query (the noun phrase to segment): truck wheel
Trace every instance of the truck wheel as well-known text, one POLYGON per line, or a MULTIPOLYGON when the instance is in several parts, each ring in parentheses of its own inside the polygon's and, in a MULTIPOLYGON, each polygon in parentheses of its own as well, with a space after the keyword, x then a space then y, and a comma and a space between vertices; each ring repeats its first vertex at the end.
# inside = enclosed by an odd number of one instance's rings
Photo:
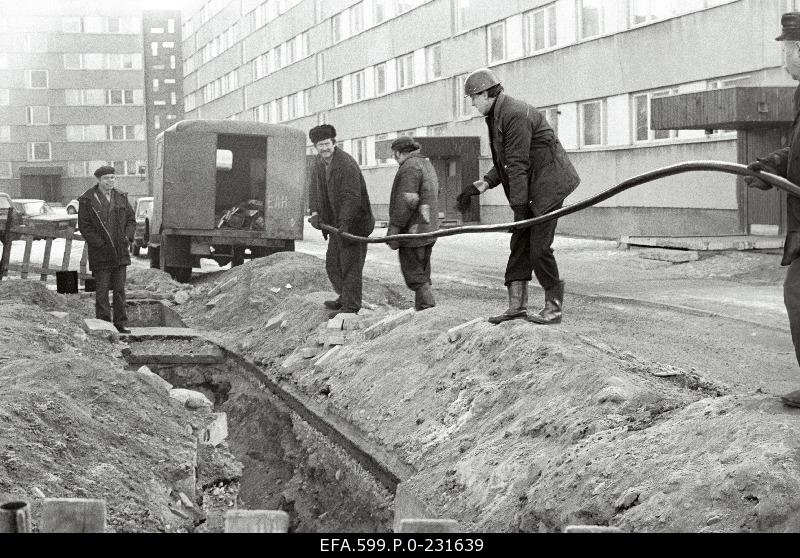
POLYGON ((140 244, 136 241, 130 242, 130 251, 133 256, 138 257, 141 255, 141 248, 140 244))
POLYGON ((238 266, 244 264, 244 252, 245 248, 242 246, 234 246, 233 249, 232 267, 238 266))
POLYGON ((160 246, 148 245, 148 252, 150 264, 150 268, 156 269, 160 269, 160 246))
POLYGON ((182 283, 186 283, 190 282, 192 271, 192 267, 174 267, 171 266, 167 267, 166 266, 164 271, 168 273, 175 281, 182 283))

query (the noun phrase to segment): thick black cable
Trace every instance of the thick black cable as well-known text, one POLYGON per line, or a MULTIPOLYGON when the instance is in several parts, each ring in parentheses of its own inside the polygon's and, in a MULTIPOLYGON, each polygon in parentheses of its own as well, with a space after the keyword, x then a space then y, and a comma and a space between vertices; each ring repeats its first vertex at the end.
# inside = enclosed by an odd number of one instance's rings
POLYGON ((742 164, 714 161, 690 161, 661 168, 630 178, 611 188, 587 199, 551 212, 541 216, 521 221, 500 224, 463 226, 416 234, 402 234, 380 237, 364 237, 341 232, 334 227, 324 224, 320 225, 322 230, 338 235, 347 240, 364 243, 384 243, 397 240, 418 240, 473 233, 500 232, 507 231, 511 228, 526 228, 566 216, 595 205, 631 188, 663 178, 688 172, 705 171, 718 172, 758 178, 772 186, 800 198, 800 187, 782 177, 769 173, 751 170, 742 164))

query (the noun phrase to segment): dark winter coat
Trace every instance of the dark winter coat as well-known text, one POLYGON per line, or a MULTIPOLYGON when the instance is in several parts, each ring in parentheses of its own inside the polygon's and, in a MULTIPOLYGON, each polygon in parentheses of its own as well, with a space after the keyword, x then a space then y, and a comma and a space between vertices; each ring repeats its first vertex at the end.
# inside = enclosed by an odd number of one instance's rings
POLYGON ((329 180, 326 176, 326 165, 322 158, 318 157, 313 170, 313 181, 309 198, 311 210, 319 213, 321 222, 340 229, 344 226, 345 232, 360 236, 368 236, 372 233, 375 223, 365 182, 359 166, 353 157, 336 147, 332 157, 329 180))
POLYGON ((494 166, 484 177, 491 188, 502 184, 511 207, 529 206, 535 216, 544 214, 559 204, 578 187, 580 178, 552 129, 538 110, 524 102, 501 93, 497 98, 492 112, 486 118, 490 139, 490 144, 494 166))
MULTIPOLYGON (((769 172, 783 177, 796 184, 800 184, 800 86, 794 94, 794 119, 788 147, 782 148, 759 160, 767 167, 769 172)), ((781 265, 788 266, 796 259, 800 257, 800 199, 792 195, 787 195, 787 234, 784 247, 784 253, 781 265)))
POLYGON ((126 266, 131 263, 129 252, 129 242, 133 240, 136 225, 135 214, 127 198, 127 194, 116 189, 112 190, 110 205, 106 211, 106 204, 103 203, 104 195, 99 189, 99 185, 95 185, 79 197, 78 227, 88 246, 88 258, 90 269, 94 271, 126 266), (108 219, 102 218, 107 214, 108 219))
MULTIPOLYGON (((436 173, 430 161, 418 151, 414 151, 399 167, 394 180, 390 197, 389 216, 389 234, 424 233, 438 230, 439 226, 438 209, 438 182, 436 173), (426 205, 429 209, 429 222, 425 222, 419 208, 426 205)), ((436 239, 424 239, 420 240, 407 240, 399 242, 399 246, 408 247, 419 247, 434 243, 436 239)))

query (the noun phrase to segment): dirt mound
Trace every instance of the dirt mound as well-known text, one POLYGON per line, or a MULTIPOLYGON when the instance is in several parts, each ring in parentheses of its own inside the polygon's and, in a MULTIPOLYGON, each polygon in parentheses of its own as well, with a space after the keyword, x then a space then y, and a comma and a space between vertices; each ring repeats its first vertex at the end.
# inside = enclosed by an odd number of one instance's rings
POLYGON ((186 285, 178 282, 172 279, 170 275, 158 269, 129 266, 126 278, 126 288, 133 290, 139 290, 156 291, 164 293, 171 293, 183 289, 190 288, 186 285))
POLYGON ((0 282, 0 301, 31 305, 47 310, 53 311, 74 309, 81 306, 78 295, 62 295, 48 289, 44 282, 33 280, 17 280, 7 279, 0 282))

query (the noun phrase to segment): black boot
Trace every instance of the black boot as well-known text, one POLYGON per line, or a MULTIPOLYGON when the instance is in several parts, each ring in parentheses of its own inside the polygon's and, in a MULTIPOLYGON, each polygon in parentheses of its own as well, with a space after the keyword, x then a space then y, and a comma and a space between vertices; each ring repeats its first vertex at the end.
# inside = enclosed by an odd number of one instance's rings
POLYGON ((420 311, 435 307, 436 305, 430 283, 427 283, 415 291, 415 310, 420 311))
POLYGON ((491 317, 487 320, 491 323, 496 325, 507 321, 526 318, 527 314, 528 290, 528 281, 516 281, 509 283, 508 287, 509 307, 504 313, 497 316, 491 317))
POLYGON ((535 314, 528 315, 527 320, 533 323, 545 325, 558 324, 562 322, 563 309, 564 287, 564 282, 560 281, 558 285, 550 289, 545 291, 545 306, 541 311, 535 314))
POLYGON ((342 306, 340 298, 335 299, 337 300, 332 300, 324 301, 324 305, 327 309, 332 310, 339 310, 343 307, 342 306))

